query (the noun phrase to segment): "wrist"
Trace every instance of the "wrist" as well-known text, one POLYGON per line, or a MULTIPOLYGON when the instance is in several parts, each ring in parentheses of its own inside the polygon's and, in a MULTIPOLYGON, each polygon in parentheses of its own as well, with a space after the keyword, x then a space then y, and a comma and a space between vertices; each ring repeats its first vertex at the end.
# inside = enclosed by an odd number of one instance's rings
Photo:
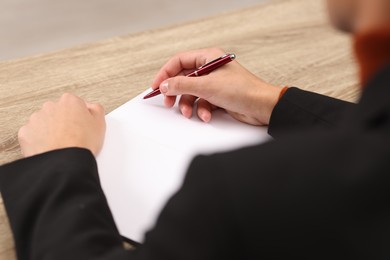
POLYGON ((258 88, 258 92, 256 96, 256 100, 255 102, 256 108, 254 109, 255 113, 254 117, 258 119, 258 120, 261 125, 268 125, 270 121, 271 113, 272 115, 273 110, 280 99, 287 89, 287 87, 283 87, 267 84, 265 88, 263 81, 262 83, 262 87, 258 88))

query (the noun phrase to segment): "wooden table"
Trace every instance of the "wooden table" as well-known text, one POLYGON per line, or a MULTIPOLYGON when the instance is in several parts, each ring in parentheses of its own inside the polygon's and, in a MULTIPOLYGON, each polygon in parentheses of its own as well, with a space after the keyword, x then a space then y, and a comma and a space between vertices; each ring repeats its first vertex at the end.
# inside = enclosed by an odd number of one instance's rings
MULTIPOLYGON (((237 54, 239 62, 264 79, 275 84, 292 85, 354 102, 358 97, 356 71, 349 37, 333 30, 328 23, 323 0, 273 0, 268 3, 251 8, 173 27, 144 32, 139 34, 123 36, 60 51, 12 61, 0 62, 0 118, 1 122, 0 137, 0 165, 21 158, 17 140, 17 131, 26 121, 29 115, 39 108, 45 101, 59 98, 62 93, 68 92, 74 93, 90 101, 102 103, 108 113, 146 89, 159 69, 168 58, 179 51, 216 46, 237 54)), ((13 241, 2 200, 0 198, 0 260, 16 259, 13 241)))

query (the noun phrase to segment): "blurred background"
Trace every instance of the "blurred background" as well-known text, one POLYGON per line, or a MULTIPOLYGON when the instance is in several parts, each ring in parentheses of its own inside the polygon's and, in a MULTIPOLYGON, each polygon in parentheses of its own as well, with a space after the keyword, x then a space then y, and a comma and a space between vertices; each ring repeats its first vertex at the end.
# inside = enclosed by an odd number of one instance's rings
POLYGON ((209 16, 253 6, 269 0, 199 0, 195 1, 185 0, 144 0, 140 1, 128 0, 0 0, 0 61, 7 60, 43 53, 125 34, 140 32, 150 29, 154 29, 198 19, 209 16))

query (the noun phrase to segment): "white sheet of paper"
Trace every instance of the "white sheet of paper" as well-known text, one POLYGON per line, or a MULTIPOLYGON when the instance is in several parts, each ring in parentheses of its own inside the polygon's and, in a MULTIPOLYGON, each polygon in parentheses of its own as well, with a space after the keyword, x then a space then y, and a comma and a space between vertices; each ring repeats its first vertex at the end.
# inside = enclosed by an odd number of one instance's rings
POLYGON ((211 122, 206 124, 200 121, 195 114, 192 119, 187 119, 181 115, 177 107, 170 109, 164 107, 162 95, 143 101, 143 96, 151 90, 148 90, 112 112, 106 116, 107 126, 105 141, 101 152, 97 159, 101 183, 120 233, 125 236, 138 242, 143 242, 145 232, 153 226, 160 211, 168 200, 180 187, 190 162, 196 154, 206 154, 234 149, 263 142, 269 139, 266 128, 251 126, 237 121, 225 112, 220 110, 214 112, 211 122))

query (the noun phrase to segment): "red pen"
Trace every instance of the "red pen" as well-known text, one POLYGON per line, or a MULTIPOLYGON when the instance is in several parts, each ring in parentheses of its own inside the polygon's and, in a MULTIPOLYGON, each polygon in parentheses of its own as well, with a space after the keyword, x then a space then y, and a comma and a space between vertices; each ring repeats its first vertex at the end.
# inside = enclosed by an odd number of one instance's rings
MULTIPOLYGON (((196 70, 185 76, 190 77, 196 77, 208 74, 220 67, 232 61, 236 58, 236 54, 226 54, 210 62, 203 65, 196 70)), ((158 95, 161 94, 159 88, 157 88, 145 96, 144 99, 147 99, 158 95)))

